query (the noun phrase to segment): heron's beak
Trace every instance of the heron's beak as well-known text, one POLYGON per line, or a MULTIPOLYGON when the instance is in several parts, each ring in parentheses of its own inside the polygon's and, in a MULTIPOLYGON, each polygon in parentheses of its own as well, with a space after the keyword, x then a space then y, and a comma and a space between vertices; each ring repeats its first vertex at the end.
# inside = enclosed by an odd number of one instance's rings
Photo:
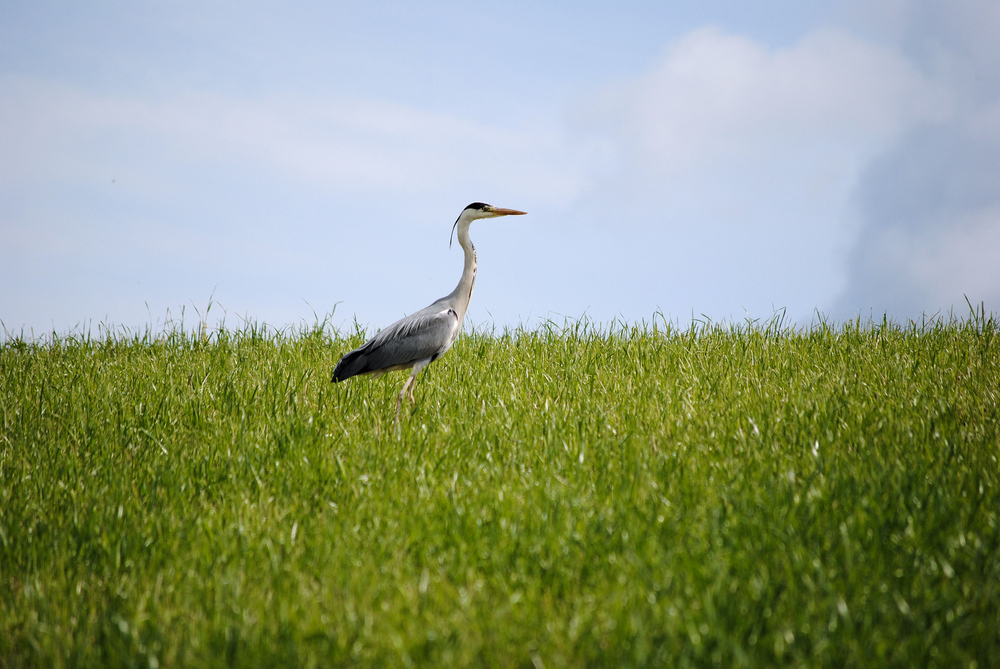
POLYGON ((524 215, 527 213, 522 211, 511 209, 501 208, 495 207, 490 211, 495 216, 520 215, 524 215))

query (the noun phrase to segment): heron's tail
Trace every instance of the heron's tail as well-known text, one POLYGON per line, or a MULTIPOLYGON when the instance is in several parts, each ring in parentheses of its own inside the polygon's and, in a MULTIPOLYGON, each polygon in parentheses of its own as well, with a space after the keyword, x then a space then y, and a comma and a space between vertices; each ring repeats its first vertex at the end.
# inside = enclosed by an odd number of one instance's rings
POLYGON ((337 382, 343 381, 366 371, 367 355, 360 349, 355 349, 342 357, 336 366, 333 372, 331 382, 337 382))

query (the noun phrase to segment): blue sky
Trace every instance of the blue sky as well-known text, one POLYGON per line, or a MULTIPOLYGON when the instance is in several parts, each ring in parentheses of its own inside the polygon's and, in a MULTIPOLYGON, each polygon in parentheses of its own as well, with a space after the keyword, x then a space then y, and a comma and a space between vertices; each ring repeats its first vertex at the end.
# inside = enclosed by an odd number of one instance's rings
POLYGON ((778 309, 804 325, 820 314, 838 320, 855 316, 917 320, 924 314, 967 312, 966 299, 1000 312, 1000 5, 986 0, 845 2, 489 3, 100 3, 6 2, 0 11, 0 320, 11 335, 162 326, 167 317, 195 320, 213 298, 209 323, 297 325, 333 311, 332 324, 376 329, 452 290, 462 267, 461 250, 446 244, 452 223, 465 204, 478 200, 529 211, 529 216, 480 222, 472 228, 481 266, 468 320, 477 325, 533 324, 545 318, 650 320, 657 311, 671 321, 767 319, 778 309))

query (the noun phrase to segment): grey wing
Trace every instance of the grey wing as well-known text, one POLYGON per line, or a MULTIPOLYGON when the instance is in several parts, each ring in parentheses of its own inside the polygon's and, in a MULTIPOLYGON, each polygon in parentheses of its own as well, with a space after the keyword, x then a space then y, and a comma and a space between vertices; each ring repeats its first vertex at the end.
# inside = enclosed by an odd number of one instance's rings
POLYGON ((362 346, 348 353, 340 360, 333 373, 333 381, 341 381, 356 375, 409 367, 421 360, 432 362, 448 350, 457 336, 459 327, 458 314, 452 309, 428 308, 402 319, 382 330, 362 346))

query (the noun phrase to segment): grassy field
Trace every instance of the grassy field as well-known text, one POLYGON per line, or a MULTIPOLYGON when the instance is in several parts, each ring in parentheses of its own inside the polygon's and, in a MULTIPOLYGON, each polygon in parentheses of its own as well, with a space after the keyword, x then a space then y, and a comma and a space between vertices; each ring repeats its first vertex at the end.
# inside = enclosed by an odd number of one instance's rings
POLYGON ((392 420, 402 374, 331 385, 329 373, 340 355, 363 341, 361 335, 314 330, 280 334, 257 326, 200 337, 181 333, 5 342, 0 355, 0 666, 617 666, 888 666, 1000 667, 1000 339, 995 319, 983 317, 905 326, 860 323, 795 331, 774 323, 688 328, 622 327, 601 331, 583 325, 465 336, 420 378, 415 407, 392 420))

